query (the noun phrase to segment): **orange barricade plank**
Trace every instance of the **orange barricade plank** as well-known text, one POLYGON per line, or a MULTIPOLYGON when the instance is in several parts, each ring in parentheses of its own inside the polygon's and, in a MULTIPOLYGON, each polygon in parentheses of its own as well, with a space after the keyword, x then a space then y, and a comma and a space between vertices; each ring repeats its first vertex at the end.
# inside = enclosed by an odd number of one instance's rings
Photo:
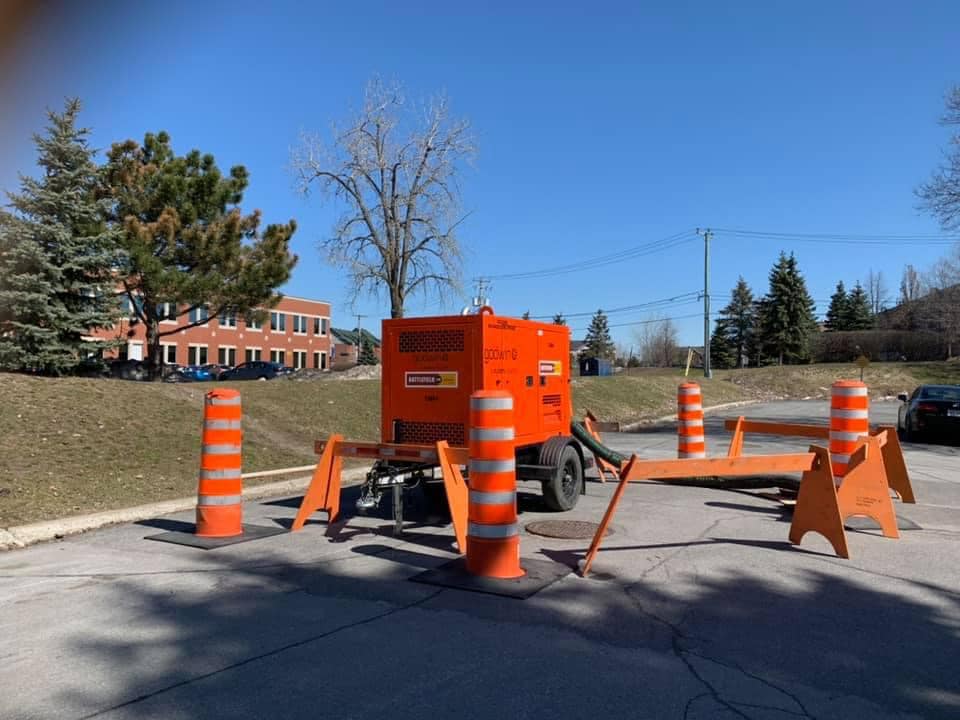
POLYGON ((301 529, 310 515, 319 510, 328 512, 328 524, 335 522, 339 514, 342 461, 338 452, 339 446, 342 441, 342 435, 333 435, 327 441, 314 472, 311 482, 304 496, 291 530, 296 531, 301 529))
POLYGON ((792 544, 799 545, 806 532, 814 531, 819 533, 831 543, 837 555, 843 558, 850 558, 829 454, 828 449, 812 446, 810 450, 816 457, 813 468, 804 473, 801 484, 788 538, 792 544))
POLYGON ((740 416, 731 428, 730 423, 733 421, 728 421, 725 425, 727 429, 732 429, 734 433, 730 445, 728 452, 728 457, 738 457, 742 455, 743 439, 743 426, 746 422, 744 417, 740 416))
POLYGON ((634 454, 624 467, 621 473, 621 479, 601 522, 592 541, 584 562, 581 572, 581 577, 586 577, 599 549, 600 545, 628 483, 631 469, 638 457, 634 454))
POLYGON ((466 542, 468 511, 468 489, 458 465, 452 458, 454 454, 446 441, 439 441, 437 445, 437 454, 439 458, 443 481, 458 548, 461 554, 466 553, 466 542))
POLYGON ((621 475, 632 481, 639 481, 716 475, 721 476, 736 476, 783 472, 803 472, 811 469, 814 459, 811 453, 788 454, 691 459, 636 460, 633 458, 621 475))
POLYGON ((855 453, 851 456, 847 473, 837 491, 840 513, 843 520, 853 516, 866 516, 876 521, 881 527, 884 537, 899 538, 896 518, 892 503, 879 439, 875 436, 861 439, 855 453))
POLYGON ((787 436, 806 437, 817 439, 829 439, 829 427, 825 425, 808 425, 749 420, 743 418, 725 421, 725 430, 736 430, 738 423, 742 433, 766 434, 787 436))
POLYGON ((895 428, 885 426, 878 429, 878 433, 883 433, 886 441, 882 449, 883 462, 886 472, 889 487, 895 491, 904 503, 916 503, 916 501, 905 463, 901 446, 895 428))

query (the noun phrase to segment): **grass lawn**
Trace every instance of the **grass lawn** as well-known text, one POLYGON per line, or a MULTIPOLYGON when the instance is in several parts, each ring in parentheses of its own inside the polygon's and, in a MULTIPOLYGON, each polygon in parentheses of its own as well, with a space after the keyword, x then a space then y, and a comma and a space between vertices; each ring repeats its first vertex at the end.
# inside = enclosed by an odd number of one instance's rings
MULTIPOLYGON (((38 378, 0 373, 0 527, 187 496, 196 492, 202 397, 213 385, 148 383, 70 378, 38 378)), ((313 463, 312 441, 336 431, 356 440, 376 440, 379 436, 379 380, 324 381, 281 381, 240 383, 244 407, 244 470, 248 472, 313 463)), ((605 378, 574 378, 572 385, 575 412, 580 416, 588 408, 603 420, 629 423, 671 414, 675 406, 676 385, 683 379, 679 371, 645 371, 605 378)), ((818 365, 717 372, 709 382, 691 371, 691 378, 701 383, 706 406, 747 399, 828 397, 830 383, 841 377, 859 377, 859 370, 851 365, 818 365)), ((920 382, 960 382, 960 363, 891 363, 868 366, 864 376, 874 396, 887 396, 911 389, 920 382)))

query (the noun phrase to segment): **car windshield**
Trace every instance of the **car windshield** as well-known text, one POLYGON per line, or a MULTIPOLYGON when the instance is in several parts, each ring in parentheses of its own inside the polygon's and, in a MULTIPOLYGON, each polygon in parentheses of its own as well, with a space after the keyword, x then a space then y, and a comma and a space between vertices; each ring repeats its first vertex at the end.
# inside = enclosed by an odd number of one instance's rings
POLYGON ((921 394, 921 398, 929 400, 938 400, 956 402, 960 402, 960 386, 931 386, 924 389, 921 394))

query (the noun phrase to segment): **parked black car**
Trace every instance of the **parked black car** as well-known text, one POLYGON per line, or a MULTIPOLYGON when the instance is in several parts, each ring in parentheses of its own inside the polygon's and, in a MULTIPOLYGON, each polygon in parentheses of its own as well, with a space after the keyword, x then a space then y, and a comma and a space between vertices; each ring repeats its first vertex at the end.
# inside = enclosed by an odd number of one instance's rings
POLYGON ((921 385, 910 395, 903 393, 897 397, 903 402, 898 413, 898 431, 905 440, 914 440, 924 437, 928 438, 936 436, 949 441, 960 441, 960 385, 921 385))
POLYGON ((225 381, 242 380, 261 380, 272 379, 276 377, 289 374, 293 370, 279 363, 264 361, 249 361, 241 364, 232 369, 224 371, 218 379, 225 381))

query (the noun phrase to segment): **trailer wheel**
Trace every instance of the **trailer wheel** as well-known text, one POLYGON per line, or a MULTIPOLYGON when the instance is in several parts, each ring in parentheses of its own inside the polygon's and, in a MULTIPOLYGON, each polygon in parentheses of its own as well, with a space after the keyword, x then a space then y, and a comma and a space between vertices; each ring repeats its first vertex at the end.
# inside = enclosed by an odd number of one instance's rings
POLYGON ((549 509, 556 511, 566 511, 574 508, 582 491, 583 483, 583 467, 579 453, 571 445, 566 445, 561 452, 552 479, 542 482, 542 492, 545 502, 549 509))

